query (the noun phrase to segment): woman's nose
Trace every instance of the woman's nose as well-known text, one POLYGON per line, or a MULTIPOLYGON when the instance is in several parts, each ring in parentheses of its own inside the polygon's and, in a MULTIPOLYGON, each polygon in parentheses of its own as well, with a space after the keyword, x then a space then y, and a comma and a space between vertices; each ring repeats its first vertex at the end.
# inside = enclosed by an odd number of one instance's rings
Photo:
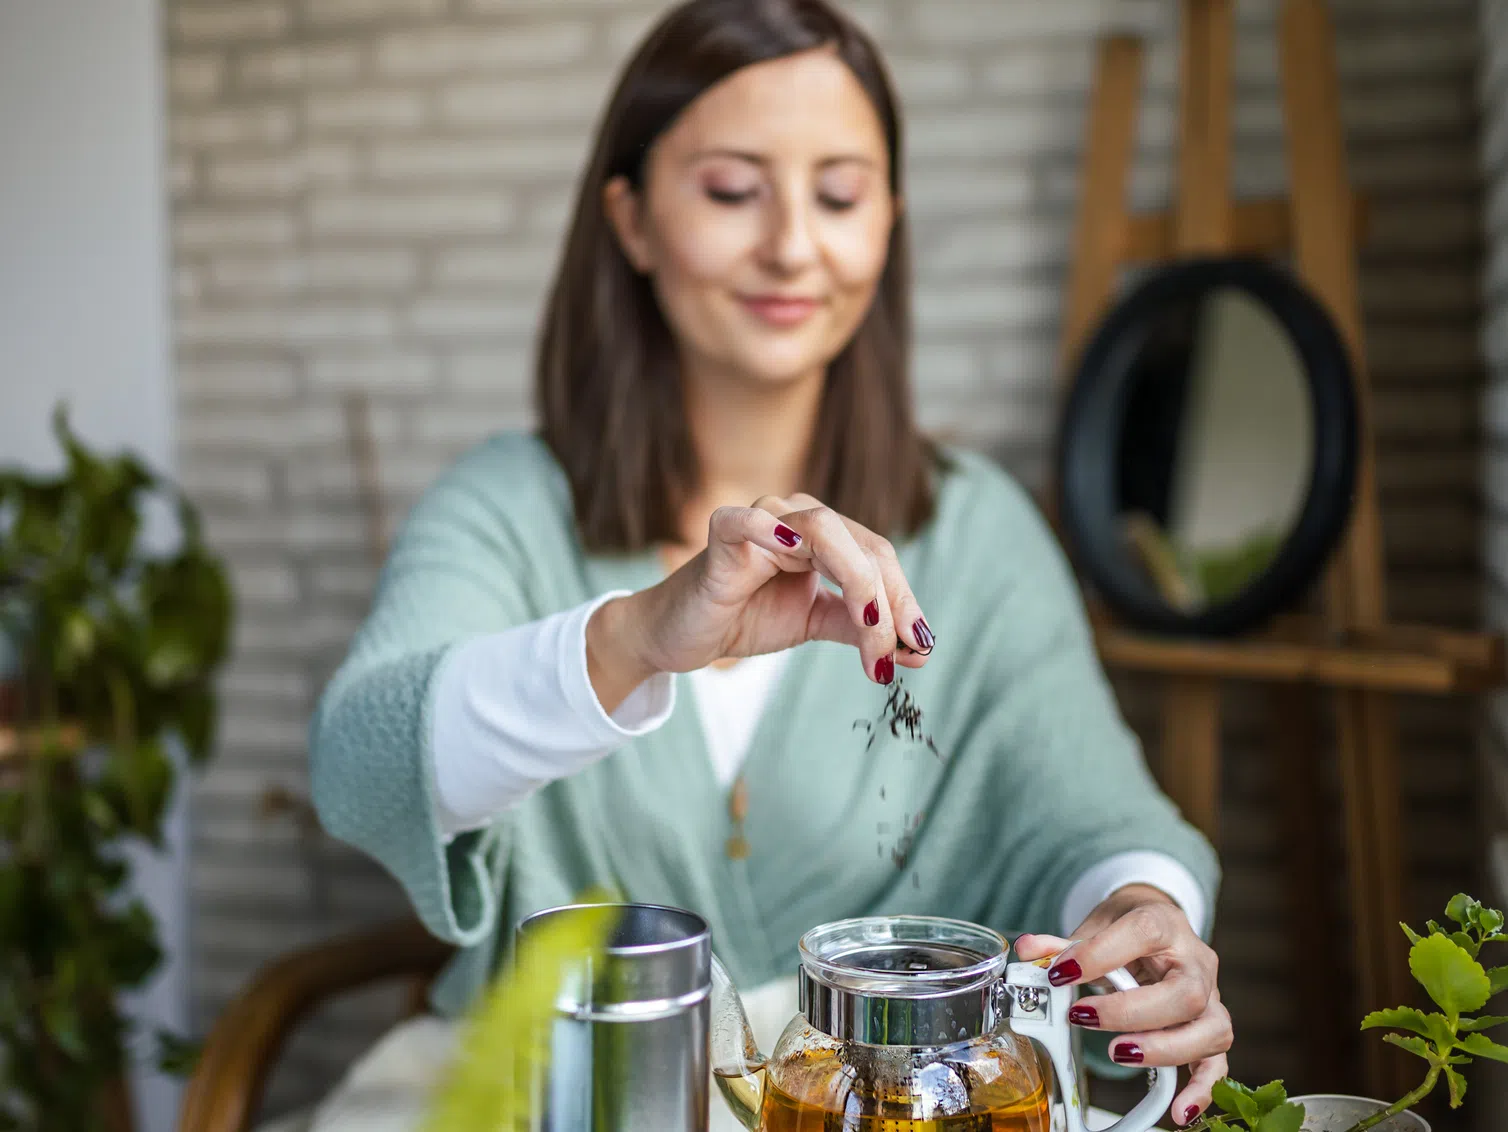
POLYGON ((799 197, 790 196, 777 201, 769 221, 769 230, 765 244, 765 255, 771 267, 785 274, 793 274, 816 261, 818 252, 809 209, 799 197))

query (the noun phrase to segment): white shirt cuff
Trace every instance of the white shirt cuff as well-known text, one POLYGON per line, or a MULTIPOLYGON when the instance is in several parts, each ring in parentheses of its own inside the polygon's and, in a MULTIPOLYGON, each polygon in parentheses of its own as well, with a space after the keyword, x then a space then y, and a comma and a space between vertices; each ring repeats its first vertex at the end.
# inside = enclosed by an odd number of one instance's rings
POLYGON ((589 725, 598 746, 616 748, 625 740, 649 733, 665 723, 674 709, 675 683, 672 673, 659 673, 635 688, 612 714, 605 711, 590 681, 585 633, 588 622, 597 609, 614 599, 628 595, 630 591, 612 591, 565 613, 567 620, 561 634, 560 685, 574 714, 589 725))
POLYGON ((1061 934, 1068 938, 1102 902, 1119 889, 1134 884, 1145 884, 1164 892, 1179 905, 1197 933, 1202 937, 1208 932, 1206 897, 1199 883, 1185 866, 1169 855, 1153 851, 1130 851, 1114 855, 1101 861, 1082 874, 1069 890, 1063 905, 1061 934))
POLYGON ((675 709, 675 682, 671 673, 658 674, 637 687, 611 715, 603 708, 588 674, 585 629, 590 617, 602 605, 629 592, 615 590, 562 613, 462 642, 446 658, 435 676, 430 733, 436 821, 446 837, 481 827, 549 782, 575 773, 634 739, 663 725, 675 709))

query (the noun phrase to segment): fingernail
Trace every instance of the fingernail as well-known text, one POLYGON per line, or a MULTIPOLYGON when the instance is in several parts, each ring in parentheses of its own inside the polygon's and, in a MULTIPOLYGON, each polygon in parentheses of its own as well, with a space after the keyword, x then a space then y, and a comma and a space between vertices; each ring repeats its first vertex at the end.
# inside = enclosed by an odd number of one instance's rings
POLYGON ((774 532, 776 539, 784 545, 793 548, 799 545, 802 540, 798 533, 784 524, 777 523, 774 532))
POLYGON ((877 600, 873 599, 864 607, 863 616, 865 625, 871 627, 877 626, 879 619, 879 612, 877 600))
POLYGON ((1050 982, 1054 987, 1058 987, 1069 984, 1080 978, 1083 970, 1075 959, 1067 959, 1051 968, 1048 975, 1050 982))
POLYGON ((888 654, 878 659, 875 665, 875 677, 878 683, 885 685, 890 684, 894 678, 894 665, 893 654, 888 654))
POLYGON ((1197 1106, 1191 1106, 1185 1111, 1182 1123, 1185 1125, 1191 1124, 1199 1115, 1201 1111, 1201 1107, 1197 1106))
POLYGON ((924 618, 918 618, 913 624, 913 633, 921 651, 925 654, 931 652, 935 646, 935 638, 924 618))
POLYGON ((1075 1004, 1070 1008, 1068 1017, 1070 1022, 1077 1025, 1091 1027, 1096 1027, 1100 1025, 1098 1013, 1094 1007, 1084 1004, 1075 1004))
POLYGON ((1115 1046, 1112 1051, 1112 1059, 1116 1062, 1122 1064, 1141 1064, 1144 1060, 1144 1054, 1140 1047, 1134 1043, 1127 1042, 1115 1046))

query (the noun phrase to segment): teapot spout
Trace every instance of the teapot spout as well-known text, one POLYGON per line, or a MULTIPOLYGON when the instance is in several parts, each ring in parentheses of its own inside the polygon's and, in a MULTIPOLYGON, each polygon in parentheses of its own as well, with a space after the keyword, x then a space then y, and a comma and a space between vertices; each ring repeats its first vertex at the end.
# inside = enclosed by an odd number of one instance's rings
POLYGON ((759 1129, 765 1078, 766 1057, 759 1049, 740 997, 725 968, 714 954, 712 962, 710 1058, 715 1081, 727 1104, 739 1121, 751 1130, 759 1129))

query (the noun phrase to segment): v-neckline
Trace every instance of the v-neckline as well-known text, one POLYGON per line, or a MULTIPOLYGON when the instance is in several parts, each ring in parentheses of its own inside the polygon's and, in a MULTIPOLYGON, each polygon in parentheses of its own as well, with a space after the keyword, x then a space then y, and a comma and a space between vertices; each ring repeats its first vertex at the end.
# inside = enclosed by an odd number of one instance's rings
MULTIPOLYGON (((751 873, 751 858, 733 859, 723 849, 732 826, 728 809, 732 787, 724 789, 718 781, 700 715, 685 686, 678 679, 677 700, 667 727, 682 729, 682 742, 670 743, 672 736, 663 732, 643 739, 660 750, 674 749, 684 757, 676 758, 695 794, 705 800, 704 821, 716 823, 720 835, 709 828, 713 869, 725 878, 726 913, 735 917, 734 935, 744 942, 739 945, 746 961, 756 963, 766 977, 774 972, 778 952, 770 936, 766 917, 757 900, 751 873)), ((775 726, 789 714, 799 687, 805 682, 818 650, 809 643, 797 647, 777 680, 754 731, 736 784, 777 759, 775 726)), ((637 592, 662 582, 667 575, 657 547, 631 554, 586 556, 586 578, 596 594, 615 590, 637 592)), ((761 823, 757 815, 744 825, 745 831, 761 823)), ((752 853, 758 855, 758 840, 751 842, 752 853)))

